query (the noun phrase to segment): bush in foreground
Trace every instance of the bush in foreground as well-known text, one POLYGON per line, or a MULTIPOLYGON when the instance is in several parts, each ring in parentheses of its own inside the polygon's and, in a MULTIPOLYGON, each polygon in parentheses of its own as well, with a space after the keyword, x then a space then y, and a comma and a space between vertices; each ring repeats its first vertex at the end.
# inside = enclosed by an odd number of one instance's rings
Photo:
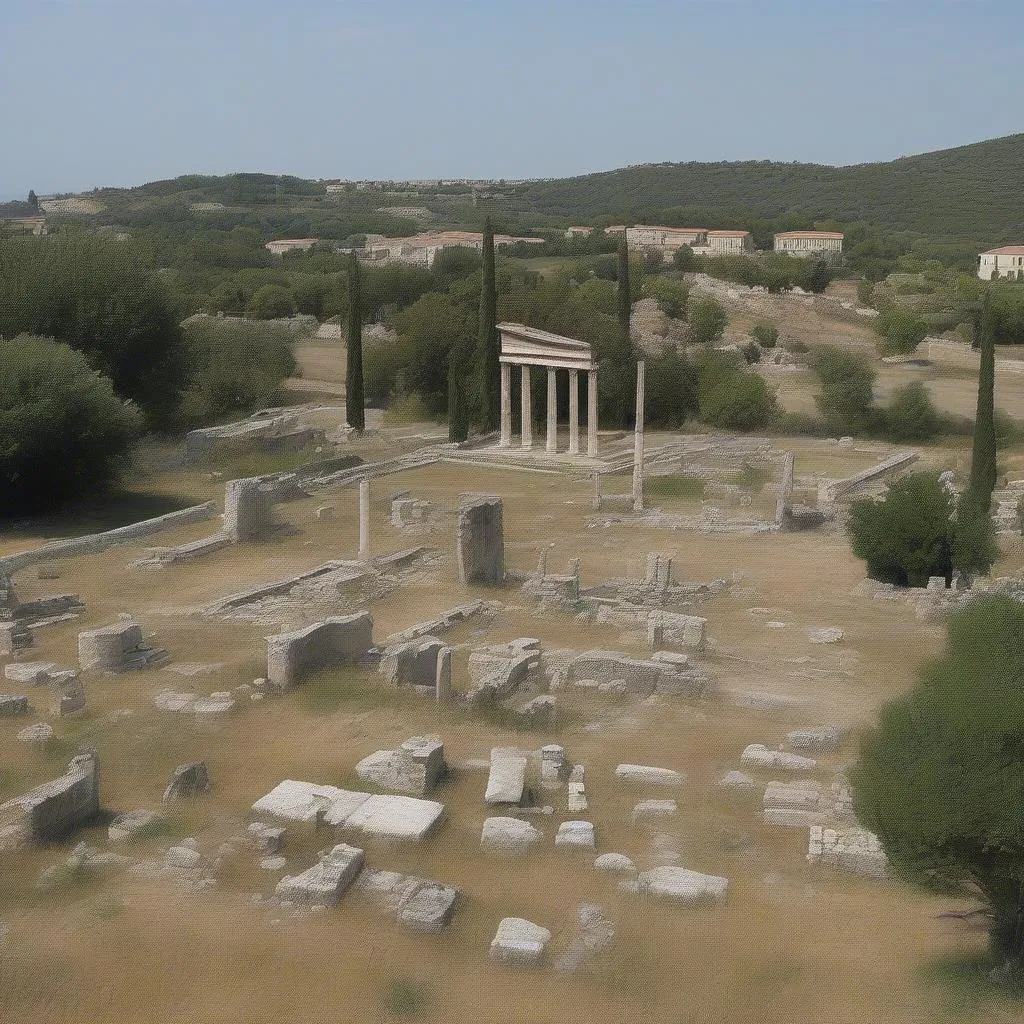
POLYGON ((991 916, 989 927, 991 963, 1000 979, 1020 981, 1024 962, 1024 774, 1020 770, 1024 738, 1024 697, 1020 686, 1024 673, 1024 606, 1008 597, 983 597, 950 618, 945 655, 922 669, 915 689, 882 709, 878 725, 863 740, 859 761, 851 773, 857 819, 878 835, 895 873, 928 889, 981 901, 991 916))
POLYGON ((115 477, 142 420, 137 410, 116 397, 111 380, 93 371, 85 355, 50 339, 21 335, 10 341, 0 341, 0 494, 0 517, 6 518, 41 513, 72 501, 87 498, 102 492, 115 477))

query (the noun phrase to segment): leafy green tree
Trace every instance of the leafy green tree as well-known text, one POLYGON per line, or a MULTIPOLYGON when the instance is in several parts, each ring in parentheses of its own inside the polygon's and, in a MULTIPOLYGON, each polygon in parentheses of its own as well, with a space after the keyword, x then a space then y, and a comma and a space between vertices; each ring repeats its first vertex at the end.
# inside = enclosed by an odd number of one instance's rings
POLYGON ((996 433, 994 415, 994 365, 995 325, 988 292, 983 296, 976 333, 980 343, 980 366, 971 469, 967 492, 979 511, 987 516, 997 476, 996 453, 996 433))
POLYGON ((811 364, 821 383, 821 393, 814 398, 819 410, 831 429, 840 434, 863 433, 870 426, 875 372, 870 363, 864 356, 832 346, 821 346, 815 351, 811 364))
POLYGON ((0 493, 0 519, 36 514, 69 503, 101 495, 114 479, 143 420, 136 408, 118 398, 109 379, 95 372, 84 354, 51 339, 20 335, 9 341, 0 341, 0 493))
POLYGON ((1005 596, 983 596, 949 618, 946 651, 939 659, 924 666, 912 691, 882 708, 877 726, 862 739, 859 760, 850 773, 857 819, 878 835, 893 870, 901 877, 932 891, 983 901, 991 915, 989 925, 990 955, 1001 976, 1019 982, 1024 962, 1024 774, 1020 769, 1024 748, 1024 700, 1020 689, 1024 671, 1024 605, 1005 596))
POLYGON ((362 328, 362 307, 359 262, 354 254, 350 257, 348 272, 348 305, 349 309, 347 339, 346 390, 346 423, 360 434, 365 427, 362 328))
POLYGON ((189 380, 176 416, 179 425, 188 427, 206 424, 232 413, 251 410, 267 404, 284 380, 295 372, 295 364, 289 332, 282 325, 214 317, 192 319, 184 329, 189 368, 189 380))
POLYGON ((617 311, 619 328, 625 344, 628 345, 631 334, 631 319, 632 301, 630 285, 630 265, 628 249, 626 240, 624 235, 619 241, 617 255, 617 270, 616 281, 617 311))
POLYGON ((11 338, 22 333, 54 338, 85 354, 91 366, 111 379, 116 393, 135 402, 153 422, 169 416, 176 406, 188 372, 178 314, 167 288, 133 245, 96 238, 61 234, 57 236, 11 238, 0 242, 0 337, 11 338))
POLYGON ((777 343, 779 336, 779 330, 775 325, 764 322, 760 322, 753 325, 749 332, 749 336, 763 348, 770 349, 774 348, 777 343))
POLYGON ((712 297, 702 297, 691 303, 687 318, 691 340, 700 343, 709 344, 721 337, 729 321, 728 316, 720 303, 712 297))
POLYGON ((952 498, 933 474, 923 472, 908 475, 892 483, 881 500, 859 499, 852 503, 847 528, 855 555, 866 561, 870 578, 902 586, 921 587, 933 576, 942 576, 949 580, 953 571, 952 498))
POLYGON ((874 287, 874 283, 866 278, 861 278, 857 284, 857 292, 858 300, 862 306, 868 307, 872 306, 874 287))
POLYGON ((282 285, 272 284, 267 284, 258 288, 251 296, 247 304, 246 311, 247 315, 254 319, 267 320, 288 317, 294 315, 296 311, 295 303, 290 290, 282 285))
POLYGON ((875 319, 875 329, 880 337, 879 346, 882 354, 909 353, 928 335, 928 324, 911 309, 898 303, 892 303, 875 319))
POLYGON ((495 430, 499 427, 500 409, 500 336, 496 329, 497 319, 497 300, 493 230, 489 216, 484 223, 482 246, 482 280, 480 296, 477 357, 479 377, 479 405, 478 414, 481 426, 485 432, 495 430))
POLYGON ((730 353, 704 352, 698 363, 697 402, 701 421, 715 426, 743 431, 760 429, 767 425, 776 410, 776 401, 763 378, 755 372, 748 371, 730 353))
POLYGON ((673 253, 673 264, 675 268, 681 271, 694 271, 697 267, 697 258, 692 248, 688 245, 682 245, 673 253))
POLYGON ((891 402, 884 412, 884 425, 887 436, 892 440, 900 442, 929 440, 937 434, 941 427, 941 418, 931 399, 926 387, 921 381, 912 381, 897 390, 891 402))
POLYGON ((811 265, 808 271, 806 279, 806 289, 817 294, 825 291, 832 279, 832 270, 828 263, 822 260, 815 260, 811 265))
POLYGON ((645 278, 643 286, 644 293, 656 299, 660 311, 669 317, 676 319, 686 319, 687 309, 690 293, 690 287, 685 282, 659 276, 645 278))

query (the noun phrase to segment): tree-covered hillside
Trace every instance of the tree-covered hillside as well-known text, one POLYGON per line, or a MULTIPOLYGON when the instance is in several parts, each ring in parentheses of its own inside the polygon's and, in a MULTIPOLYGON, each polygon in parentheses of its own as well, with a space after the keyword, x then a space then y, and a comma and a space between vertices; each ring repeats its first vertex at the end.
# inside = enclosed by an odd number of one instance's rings
POLYGON ((929 236, 991 241, 992 245, 1024 238, 1024 133, 975 144, 885 162, 844 167, 763 161, 645 165, 566 179, 530 182, 518 194, 516 205, 580 223, 648 220, 654 213, 664 222, 715 227, 730 220, 788 220, 795 228, 822 221, 867 222, 895 231, 908 231, 929 236))

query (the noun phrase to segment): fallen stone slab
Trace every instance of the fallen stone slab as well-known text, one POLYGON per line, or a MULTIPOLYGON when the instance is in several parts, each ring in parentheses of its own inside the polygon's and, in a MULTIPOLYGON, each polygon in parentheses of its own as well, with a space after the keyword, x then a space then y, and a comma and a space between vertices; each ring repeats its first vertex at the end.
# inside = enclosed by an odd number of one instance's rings
POLYGON ((772 750, 761 744, 750 744, 743 750, 740 761, 745 765, 762 769, 774 769, 779 768, 794 771, 814 771, 819 763, 814 759, 782 751, 772 750))
POLYGON ((51 672, 56 668, 56 664, 52 662, 15 662, 5 666, 4 673, 5 678, 13 682, 31 686, 46 685, 49 681, 51 672))
POLYGON ((765 823, 792 827, 805 828, 822 824, 825 819, 825 814, 817 810, 803 809, 788 807, 765 807, 762 812, 762 816, 765 823))
POLYGON ((15 717, 27 714, 29 710, 28 698, 24 695, 8 694, 0 693, 0 717, 15 717))
POLYGON ((595 832, 593 823, 587 821, 571 820, 562 822, 559 826, 555 839, 555 847, 594 849, 595 845, 595 832))
POLYGON ((843 639, 844 635, 843 630, 837 627, 815 627, 807 630, 807 636, 809 641, 814 644, 819 644, 823 645, 836 643, 843 639))
POLYGON ((405 796, 371 795, 341 821, 335 819, 336 804, 325 814, 324 819, 328 824, 339 825, 347 829, 355 829, 365 834, 404 840, 420 840, 430 834, 444 815, 444 805, 438 802, 405 796))
POLYGON ((208 792, 210 785, 209 773, 205 761, 198 761, 181 765, 176 768, 169 783, 164 792, 163 799, 165 803, 178 799, 190 797, 208 792))
POLYGON ((493 961, 509 964, 535 964, 541 959, 551 938, 551 931, 522 918, 509 917, 502 920, 490 945, 490 956, 493 961))
POLYGON ((823 864, 864 877, 885 878, 888 874, 888 862, 880 841, 876 835, 860 827, 837 830, 814 825, 810 828, 807 861, 811 864, 823 864))
POLYGON ((629 857, 619 853, 605 853, 597 857, 594 862, 594 869, 616 874, 633 875, 636 871, 635 864, 629 857))
POLYGON ((219 717, 237 710, 238 705, 229 692, 216 692, 205 698, 199 698, 192 703, 191 710, 198 719, 206 719, 219 717))
POLYGON ((86 753, 72 759, 64 776, 41 785, 0 805, 0 850, 14 849, 24 845, 51 842, 62 838, 99 813, 99 760, 95 753, 86 753))
POLYGON ((277 884, 275 892, 278 897, 304 903, 331 906, 337 905, 343 893, 352 883, 362 868, 364 860, 364 851, 346 844, 339 844, 321 858, 317 864, 296 876, 284 876, 277 884))
POLYGON ((521 804, 524 795, 527 761, 525 757, 512 754, 502 748, 493 748, 491 754, 490 770, 485 795, 486 804, 492 805, 505 803, 510 804, 521 804))
POLYGON ((777 807, 782 807, 809 810, 818 810, 822 799, 821 784, 811 781, 792 783, 785 783, 773 781, 768 783, 763 796, 763 804, 764 808, 777 807))
POLYGON ((196 694, 187 692, 165 689, 156 694, 153 699, 154 705, 161 710, 172 712, 182 712, 190 709, 194 705, 198 698, 196 694))
POLYGON ((648 799, 638 802, 634 807, 631 814, 631 820, 634 825, 640 824, 654 820, 673 817, 678 813, 678 803, 673 799, 648 799))
POLYGON ((616 767, 615 774, 618 780, 631 783, 676 786, 682 784, 685 780, 685 774, 671 769, 643 765, 629 764, 621 764, 616 767))
POLYGON ((718 781, 717 785, 723 789, 736 792, 748 792, 759 788, 757 781, 749 775, 739 770, 731 770, 718 781))
POLYGON ((482 849, 514 853, 523 853, 543 838, 543 833, 528 822, 516 818, 495 816, 487 818, 483 825, 480 844, 482 849))
POLYGON ((368 794, 354 794, 333 786, 324 786, 296 780, 284 780, 269 793, 257 800, 252 806, 252 812, 298 822, 314 822, 325 814, 336 801, 359 796, 359 802, 367 798, 368 794))
POLYGON ((829 725, 819 727, 794 730, 789 732, 786 737, 788 745, 795 749, 819 752, 834 752, 841 747, 849 731, 840 725, 829 725))
POLYGON ((397 749, 376 751, 357 763, 355 770, 361 780, 386 789, 417 796, 422 796, 434 789, 447 772, 443 743, 438 735, 412 737, 402 743, 397 749))
POLYGON ((46 723, 35 723, 20 730, 16 735, 17 741, 35 746, 44 747, 55 737, 54 729, 46 723))
POLYGON ((399 924, 410 930, 432 934, 440 932, 452 919, 460 893, 460 889, 430 880, 421 882, 400 904, 396 917, 399 924))
POLYGON ((660 866, 641 873, 637 879, 638 892, 689 904, 698 904, 708 902, 720 902, 725 899, 728 889, 728 880, 724 877, 708 875, 678 866, 660 866))

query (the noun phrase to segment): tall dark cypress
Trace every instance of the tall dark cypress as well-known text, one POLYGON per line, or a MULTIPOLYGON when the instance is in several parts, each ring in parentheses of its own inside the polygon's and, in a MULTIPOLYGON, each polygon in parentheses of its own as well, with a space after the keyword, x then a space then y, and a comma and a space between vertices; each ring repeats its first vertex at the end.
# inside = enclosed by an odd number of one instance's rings
POLYGON ((348 282, 349 300, 346 388, 346 420, 349 426, 360 432, 365 429, 364 388, 362 350, 361 280, 358 261, 353 253, 350 257, 348 272, 348 282))
POLYGON ((988 292, 983 297, 977 324, 980 346, 980 364, 976 415, 970 476, 967 489, 969 497, 977 508, 987 516, 990 509, 992 493, 995 487, 997 475, 996 454, 996 437, 994 419, 994 399, 995 323, 988 292))
POLYGON ((618 317, 622 344, 624 348, 629 346, 631 310, 628 249, 625 234, 619 239, 618 252, 617 283, 616 293, 618 317))
POLYGON ((477 361, 479 372, 479 421, 484 432, 498 429, 500 414, 500 339, 496 329, 497 317, 497 303, 493 231, 489 216, 484 223, 482 246, 483 274, 480 301, 477 361))

